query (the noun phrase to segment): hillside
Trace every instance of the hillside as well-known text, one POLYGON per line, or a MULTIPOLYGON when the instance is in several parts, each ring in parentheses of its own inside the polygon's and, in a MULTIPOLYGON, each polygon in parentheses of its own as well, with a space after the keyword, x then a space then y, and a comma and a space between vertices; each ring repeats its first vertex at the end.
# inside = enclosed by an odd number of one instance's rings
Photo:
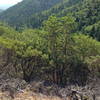
POLYGON ((53 15, 54 14, 59 17, 71 15, 71 16, 75 17, 76 21, 78 24, 78 26, 77 31, 82 32, 88 34, 94 38, 95 38, 100 41, 100 27, 99 29, 100 23, 99 25, 100 17, 100 0, 67 0, 49 0, 48 2, 45 0, 37 0, 39 1, 31 0, 25 0, 20 3, 12 7, 0 14, 0 17, 1 21, 7 22, 10 25, 14 27, 18 30, 23 29, 22 27, 38 28, 42 26, 43 21, 47 20, 49 16, 53 15))
POLYGON ((53 7, 48 10, 38 13, 32 16, 31 17, 28 23, 27 24, 34 28, 37 27, 41 26, 43 21, 48 19, 48 17, 54 14, 59 17, 69 15, 71 15, 76 18, 76 22, 78 23, 78 31, 83 31, 81 32, 86 33, 93 37, 98 39, 99 41, 100 39, 100 29, 99 31, 100 27, 99 29, 100 24, 99 26, 100 16, 100 0, 94 0, 96 1, 92 0, 69 0, 69 1, 67 0, 67 1, 60 3, 57 5, 53 7), (95 28, 95 24, 96 26, 98 28, 95 28), (92 27, 89 27, 90 26, 92 27))
POLYGON ((77 7, 78 7, 78 5, 83 1, 81 0, 64 0, 64 1, 59 3, 55 5, 49 9, 39 13, 34 14, 31 16, 29 21, 28 24, 34 28, 34 27, 38 27, 41 26, 41 25, 43 21, 48 19, 48 17, 54 14, 58 16, 59 14, 59 16, 63 16, 67 15, 70 11, 73 13, 75 9, 72 8, 77 7), (34 20, 33 22, 31 21, 34 20))
POLYGON ((68 7, 70 7, 80 2, 82 0, 47 0, 49 1, 45 0, 23 0, 22 2, 10 8, 4 12, 0 14, 0 20, 8 23, 12 26, 20 27, 21 26, 26 26, 24 25, 31 27, 39 27, 40 21, 42 21, 48 18, 51 14, 59 12, 68 7), (45 12, 42 12, 43 11, 45 12))
POLYGON ((12 7, 8 9, 2 13, 0 15, 0 20, 3 21, 7 22, 8 23, 13 26, 14 25, 15 26, 19 26, 20 28, 20 25, 26 24, 29 17, 33 14, 38 13, 36 12, 41 12, 41 11, 49 9, 51 7, 57 3, 61 1, 62 0, 23 0, 23 1, 12 7))

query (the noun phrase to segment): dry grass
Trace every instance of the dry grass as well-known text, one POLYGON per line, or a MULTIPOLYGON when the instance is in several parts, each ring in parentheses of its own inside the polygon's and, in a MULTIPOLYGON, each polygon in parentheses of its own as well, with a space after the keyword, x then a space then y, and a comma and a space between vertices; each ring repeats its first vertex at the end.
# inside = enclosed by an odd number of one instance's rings
POLYGON ((63 100, 61 98, 52 96, 53 97, 43 95, 41 94, 36 94, 30 91, 23 91, 25 92, 17 93, 13 96, 8 92, 2 93, 1 91, 0 94, 0 100, 63 100))

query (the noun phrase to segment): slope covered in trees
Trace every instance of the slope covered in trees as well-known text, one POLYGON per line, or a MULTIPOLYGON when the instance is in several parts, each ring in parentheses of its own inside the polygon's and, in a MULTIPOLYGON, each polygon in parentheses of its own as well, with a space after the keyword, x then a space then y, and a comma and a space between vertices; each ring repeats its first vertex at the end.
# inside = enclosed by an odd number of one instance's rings
MULTIPOLYGON (((35 16, 36 19, 32 19, 32 20, 30 19, 34 17, 33 16, 37 13, 38 14, 43 12, 41 11, 48 10, 50 7, 51 11, 49 11, 52 13, 56 11, 56 10, 60 12, 60 10, 64 9, 65 8, 69 7, 81 1, 82 0, 48 0, 50 1, 44 0, 23 0, 22 2, 18 4, 13 7, 10 8, 1 14, 0 13, 0 18, 3 22, 3 20, 13 26, 13 25, 18 27, 23 26, 23 24, 27 26, 30 26, 31 24, 31 21, 34 22, 32 23, 36 25, 32 27, 37 27, 39 23, 38 24, 38 20, 42 20, 43 21, 41 17, 42 17, 41 15, 39 16, 35 16), (52 10, 53 10, 55 11, 52 12, 52 10), (58 6, 55 6, 56 5, 58 6), (53 7, 54 6, 56 7, 53 7), (51 8, 52 7, 54 8, 51 8)), ((50 17, 50 14, 48 15, 43 16, 46 17, 46 19, 49 15, 50 17)))
POLYGON ((49 9, 42 12, 38 13, 35 14, 30 17, 29 24, 33 27, 37 27, 41 26, 42 22, 47 19, 48 19, 49 16, 54 14, 58 16, 58 15, 61 16, 67 15, 68 12, 70 12, 69 9, 69 7, 72 13, 74 12, 73 7, 77 7, 75 6, 79 4, 83 1, 81 0, 63 0, 63 1, 59 3, 56 5, 55 5, 49 9), (33 20, 36 20, 34 22, 30 22, 33 20))
POLYGON ((13 26, 17 26, 20 27, 22 25, 26 24, 29 17, 34 14, 38 12, 42 12, 41 11, 49 9, 51 7, 57 3, 61 1, 62 0, 23 0, 23 1, 12 7, 8 9, 2 13, 0 15, 0 20, 3 21, 7 22, 8 23, 13 26))
POLYGON ((0 18, 3 22, 3 20, 9 24, 10 25, 14 27, 14 25, 16 29, 19 30, 23 29, 24 27, 37 28, 41 27, 42 24, 44 20, 47 20, 49 16, 53 15, 53 14, 59 17, 65 16, 68 15, 75 17, 76 20, 75 20, 78 24, 77 32, 78 31, 87 34, 88 34, 94 38, 97 38, 95 39, 100 40, 100 32, 99 28, 100 24, 99 25, 100 17, 100 0, 61 0, 63 1, 57 0, 53 1, 51 0, 47 1, 43 0, 37 1, 36 2, 33 0, 24 0, 24 1, 20 3, 13 7, 12 7, 6 11, 0 14, 0 18))
POLYGON ((96 39, 100 40, 99 36, 100 34, 99 26, 100 16, 100 0, 73 0, 75 1, 71 0, 67 1, 69 0, 62 2, 46 11, 41 12, 36 14, 31 17, 29 23, 28 21, 28 25, 32 26, 34 29, 34 27, 38 27, 41 26, 42 22, 47 19, 50 15, 55 14, 55 15, 60 17, 62 16, 71 15, 76 18, 76 22, 77 22, 79 27, 78 27, 77 31, 83 31, 81 32, 86 33, 94 37, 94 38, 98 38, 96 39))

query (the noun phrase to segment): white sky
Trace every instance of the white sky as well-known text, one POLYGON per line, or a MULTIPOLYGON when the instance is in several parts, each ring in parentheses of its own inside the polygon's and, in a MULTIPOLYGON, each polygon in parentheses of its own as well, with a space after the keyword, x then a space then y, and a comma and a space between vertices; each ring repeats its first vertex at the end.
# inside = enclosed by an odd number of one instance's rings
POLYGON ((21 1, 23 0, 0 0, 0 9, 5 9, 16 4, 21 1))

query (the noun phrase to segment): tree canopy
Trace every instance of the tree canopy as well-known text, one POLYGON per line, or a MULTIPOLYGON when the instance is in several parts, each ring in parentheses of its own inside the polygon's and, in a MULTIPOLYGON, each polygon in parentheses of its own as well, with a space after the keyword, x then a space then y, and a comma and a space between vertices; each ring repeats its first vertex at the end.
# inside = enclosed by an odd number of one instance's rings
MULTIPOLYGON (((10 27, 6 25, 0 24, 0 49, 1 47, 0 53, 2 62, 1 64, 6 70, 5 66, 6 67, 11 70, 9 71, 5 70, 6 73, 14 77, 20 77, 24 79, 29 82, 31 79, 35 78, 39 78, 53 82, 53 83, 65 85, 69 82, 71 83, 75 83, 80 85, 84 85, 87 81, 89 76, 91 75, 95 77, 100 77, 100 63, 99 65, 100 57, 100 42, 93 38, 88 34, 84 34, 80 33, 77 31, 78 25, 75 18, 71 16, 58 17, 54 15, 48 18, 48 20, 44 21, 42 27, 39 29, 31 29, 27 28, 22 31, 17 31, 10 27)), ((84 30, 87 31, 93 26, 87 26, 89 27, 84 30)), ((95 23, 94 26, 96 25, 95 23)))

